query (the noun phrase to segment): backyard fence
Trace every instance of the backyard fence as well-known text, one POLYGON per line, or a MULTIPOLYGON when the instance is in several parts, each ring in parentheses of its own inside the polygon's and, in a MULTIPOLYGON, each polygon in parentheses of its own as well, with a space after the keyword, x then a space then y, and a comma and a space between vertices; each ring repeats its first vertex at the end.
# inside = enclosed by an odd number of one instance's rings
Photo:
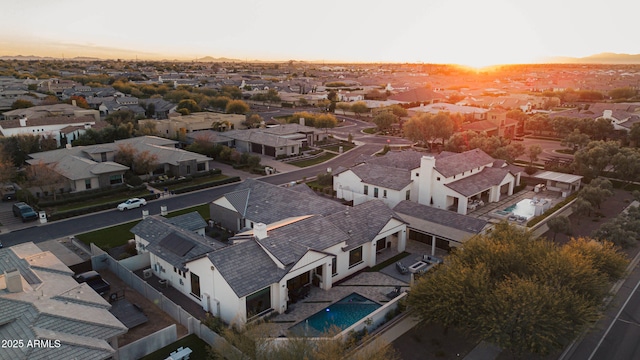
MULTIPOLYGON (((92 257, 91 261, 94 270, 102 270, 107 269, 136 291, 160 308, 177 322, 187 328, 189 334, 194 334, 211 346, 218 347, 224 344, 226 349, 233 349, 232 345, 226 343, 225 339, 210 329, 198 319, 194 317, 180 306, 176 304, 137 275, 133 271, 148 267, 150 266, 150 258, 148 253, 138 255, 125 259, 126 261, 117 261, 104 251, 92 243, 91 248, 92 257), (141 266, 137 268, 129 268, 135 266, 141 266)), ((162 335, 152 334, 126 346, 128 347, 139 342, 138 347, 126 348, 127 353, 137 354, 142 349, 148 353, 155 351, 169 344, 160 345, 165 341, 166 334, 162 335), (162 340, 152 338, 147 341, 147 337, 158 337, 162 340)))
POLYGON ((119 348, 118 351, 118 360, 135 360, 153 352, 170 344, 177 340, 177 328, 175 324, 173 324, 161 330, 119 348))

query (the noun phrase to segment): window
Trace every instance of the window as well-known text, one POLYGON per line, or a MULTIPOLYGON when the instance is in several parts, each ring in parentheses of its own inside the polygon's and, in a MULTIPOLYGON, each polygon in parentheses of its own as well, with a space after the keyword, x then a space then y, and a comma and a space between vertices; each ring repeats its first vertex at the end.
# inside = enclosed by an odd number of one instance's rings
POLYGON ((364 195, 368 195, 368 185, 364 185, 364 195))
POLYGON ((410 200, 410 190, 407 190, 405 196, 405 200, 410 200))
POLYGON ((186 165, 186 174, 191 174, 191 167, 190 165, 186 165))
POLYGON ((332 276, 338 275, 337 274, 337 257, 334 256, 332 259, 332 265, 331 263, 332 269, 332 276))
POLYGON ((205 171, 206 169, 206 164, 204 163, 198 163, 197 166, 197 170, 198 172, 205 171))
POLYGON ((85 187, 86 189, 90 189, 92 188, 91 183, 91 179, 85 179, 85 187))
POLYGON ((270 298, 271 300, 270 286, 264 289, 256 292, 246 297, 246 309, 247 319, 260 314, 265 311, 271 308, 270 298))
POLYGON ((387 198, 387 190, 385 189, 383 189, 383 198, 387 198))
POLYGON ((102 162, 106 162, 107 160, 107 154, 103 152, 102 154, 101 152, 101 160, 102 162))
POLYGON ((111 175, 109 179, 110 179, 110 184, 112 185, 116 184, 120 184, 123 182, 122 177, 122 175, 111 175))
POLYGON ((350 251, 349 254, 349 268, 353 267, 363 262, 363 251, 362 246, 357 248, 350 251))
POLYGON ((199 299, 201 298, 199 276, 193 273, 191 273, 191 294, 199 299))
POLYGON ((379 196, 378 191, 379 189, 378 188, 374 188, 374 197, 377 198, 378 198, 378 194, 379 196))
POLYGON ((441 180, 440 177, 437 177, 437 181, 440 181, 441 180))
POLYGON ((419 173, 416 173, 416 177, 419 177, 419 173))

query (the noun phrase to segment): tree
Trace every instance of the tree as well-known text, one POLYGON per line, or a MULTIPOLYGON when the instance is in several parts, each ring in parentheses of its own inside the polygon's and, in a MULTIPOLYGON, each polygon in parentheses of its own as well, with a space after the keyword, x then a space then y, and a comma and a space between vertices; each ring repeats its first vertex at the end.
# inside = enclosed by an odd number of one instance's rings
POLYGON ((397 123, 398 119, 392 112, 383 111, 385 112, 381 112, 372 119, 373 123, 375 123, 379 131, 385 131, 390 129, 393 123, 397 123))
POLYGON ((616 99, 628 99, 632 98, 637 95, 636 94, 636 90, 631 87, 624 87, 620 88, 617 88, 613 89, 608 92, 608 96, 615 100, 616 99))
POLYGON ((608 179, 604 178, 596 178, 591 181, 588 185, 584 186, 578 194, 578 199, 583 199, 589 202, 593 208, 600 208, 601 203, 607 198, 613 195, 613 187, 611 183, 608 179))
POLYGON ((29 108, 35 106, 32 101, 22 99, 18 99, 12 103, 11 108, 12 110, 19 109, 29 108))
POLYGON ((52 135, 47 135, 41 138, 40 137, 40 142, 39 146, 41 151, 47 151, 54 150, 58 148, 57 141, 52 135))
POLYGON ((133 166, 134 159, 136 155, 137 151, 133 145, 128 143, 118 144, 118 150, 114 156, 114 161, 122 165, 132 168, 133 166))
POLYGON ((248 128, 255 128, 260 127, 264 120, 259 114, 251 114, 246 117, 245 126, 248 128))
POLYGON ((85 98, 81 96, 71 96, 68 102, 69 104, 73 104, 74 100, 76 105, 77 106, 84 109, 89 109, 90 107, 87 102, 85 98))
POLYGON ((640 177, 640 152, 638 149, 628 148, 620 148, 619 152, 613 156, 611 163, 617 178, 624 181, 628 184, 630 184, 635 181, 640 177))
POLYGON ((454 132, 453 123, 447 113, 442 113, 442 112, 435 115, 431 114, 422 114, 412 117, 403 127, 405 134, 409 139, 427 144, 430 148, 433 152, 433 146, 435 141, 441 139, 444 145, 444 140, 450 138, 454 132))
POLYGON ((226 113, 241 114, 245 114, 249 112, 249 107, 244 101, 240 100, 232 100, 227 103, 225 110, 226 113))
POLYGON ((355 113, 357 117, 360 117, 360 115, 369 112, 369 109, 365 103, 361 101, 360 101, 353 103, 351 106, 351 111, 355 113))
POLYGON ((628 135, 629 137, 629 141, 631 142, 631 146, 637 147, 640 146, 640 123, 636 123, 632 125, 628 135))
POLYGON ((618 142, 612 141, 591 141, 587 146, 577 151, 574 155, 574 162, 577 173, 584 176, 587 181, 596 178, 601 175, 603 171, 607 166, 611 165, 611 161, 614 155, 618 152, 620 147, 618 142))
POLYGON ((141 152, 137 153, 133 160, 133 170, 136 174, 141 175, 146 174, 150 175, 156 169, 158 165, 158 156, 146 150, 141 152))
POLYGON ((64 187, 66 178, 57 171, 57 163, 45 164, 42 160, 37 163, 30 165, 27 172, 27 184, 32 187, 41 189, 43 192, 52 194, 55 201, 56 199, 56 190, 64 187))
POLYGON ((3 143, 0 147, 0 184, 4 184, 10 182, 13 178, 15 174, 15 167, 13 161, 9 152, 5 149, 6 143, 3 143))
POLYGON ((623 254, 607 243, 598 243, 589 239, 573 239, 578 244, 558 245, 546 239, 533 239, 532 234, 504 222, 496 225, 491 233, 467 240, 463 250, 452 252, 442 265, 437 266, 414 283, 409 294, 408 303, 420 320, 439 323, 446 327, 457 327, 512 352, 519 357, 529 353, 545 355, 562 348, 599 315, 603 298, 607 295, 610 282, 619 279, 625 271, 627 260, 623 254))
POLYGON ((542 153, 542 147, 539 145, 535 144, 528 146, 527 152, 526 154, 530 161, 530 166, 533 166, 533 163, 538 160, 538 156, 542 153))
POLYGON ((547 225, 551 231, 553 231, 554 235, 552 240, 555 241, 557 233, 561 232, 566 234, 570 229, 570 221, 568 217, 564 216, 555 216, 547 221, 547 225))
POLYGON ((148 120, 146 121, 140 123, 142 124, 139 124, 139 128, 137 132, 139 135, 144 136, 157 136, 158 132, 156 127, 156 123, 157 122, 148 120))
POLYGON ((334 128, 337 124, 337 120, 333 114, 322 114, 318 116, 317 116, 314 121, 314 127, 323 129, 334 128))
POLYGON ((346 114, 346 111, 350 110, 351 106, 349 103, 345 102, 340 102, 336 104, 336 107, 337 109, 342 111, 343 115, 346 114))
POLYGON ((581 149, 589 143, 590 139, 588 135, 580 132, 580 130, 576 128, 570 133, 561 141, 561 145, 570 147, 575 150, 581 149))
POLYGON ((184 109, 188 111, 187 115, 188 114, 201 111, 201 109, 195 101, 191 99, 183 99, 178 103, 177 110, 179 110, 184 109))

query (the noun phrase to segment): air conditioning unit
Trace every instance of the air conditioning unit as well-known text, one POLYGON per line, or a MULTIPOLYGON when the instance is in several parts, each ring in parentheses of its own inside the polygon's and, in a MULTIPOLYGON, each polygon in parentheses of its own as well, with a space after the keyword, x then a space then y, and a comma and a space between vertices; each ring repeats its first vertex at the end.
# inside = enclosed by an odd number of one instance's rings
POLYGON ((144 269, 143 271, 143 275, 144 279, 147 279, 151 277, 153 273, 151 268, 147 268, 149 269, 144 269))

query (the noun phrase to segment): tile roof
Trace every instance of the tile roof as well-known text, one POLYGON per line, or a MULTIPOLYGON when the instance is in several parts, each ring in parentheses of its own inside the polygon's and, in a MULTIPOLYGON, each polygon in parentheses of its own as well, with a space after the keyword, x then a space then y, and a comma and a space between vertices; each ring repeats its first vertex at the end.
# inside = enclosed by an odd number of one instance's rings
POLYGON ((395 206, 393 210, 402 216, 406 214, 406 215, 422 219, 431 222, 443 225, 460 230, 473 233, 480 233, 488 223, 487 221, 473 217, 459 214, 455 212, 437 208, 407 200, 403 200, 395 206))
POLYGON ((371 200, 340 212, 329 215, 325 218, 349 236, 347 243, 347 250, 351 249, 373 240, 392 218, 402 222, 406 222, 392 210, 381 200, 371 200))
POLYGON ((493 163, 494 159, 483 151, 479 149, 473 149, 460 153, 447 153, 436 156, 436 160, 435 169, 445 177, 449 177, 460 174, 467 171, 484 166, 490 165, 493 163))
POLYGON ((489 167, 485 167, 482 171, 462 179, 445 184, 445 186, 457 192, 462 195, 469 197, 479 193, 490 188, 490 187, 499 185, 502 181, 510 172, 506 169, 489 167))
POLYGON ((193 211, 193 212, 173 217, 167 218, 166 219, 168 223, 183 229, 191 231, 195 231, 206 227, 207 223, 197 211, 193 211))
POLYGON ((43 340, 59 340, 62 345, 58 348, 48 348, 28 347, 4 349, 0 352, 0 359, 54 359, 59 358, 106 359, 114 355, 115 351, 106 341, 125 333, 128 329, 108 311, 111 305, 85 283, 79 285, 72 277, 73 272, 50 252, 42 252, 34 243, 25 243, 0 250, 0 264, 11 265, 12 258, 18 258, 25 261, 29 268, 22 266, 18 268, 22 276, 31 286, 24 286, 23 291, 10 293, 6 288, 0 289, 0 339, 43 340), (28 280, 31 276, 29 271, 38 276, 39 282, 33 284, 28 280))
POLYGON ((253 293, 279 281, 287 272, 287 270, 279 268, 271 258, 255 240, 248 240, 209 253, 208 257, 212 263, 228 283, 236 295, 240 298, 253 293))
MULTIPOLYGON (((77 117, 57 116, 50 117, 46 117, 28 118, 26 121, 26 127, 38 126, 59 125, 67 124, 72 125, 83 126, 84 129, 84 123, 88 123, 92 124, 96 122, 95 118, 92 116, 81 116, 77 117)), ((0 124, 0 126, 4 129, 21 128, 20 121, 22 120, 3 120, 0 124)))
POLYGON ((75 156, 67 156, 63 158, 55 165, 54 170, 65 177, 71 180, 77 180, 91 178, 103 174, 123 172, 129 169, 129 167, 110 161, 98 163, 90 159, 75 156))
MULTIPOLYGON (((244 215, 245 218, 254 222, 260 222, 268 224, 287 218, 304 215, 311 215, 315 214, 326 215, 342 210, 346 207, 332 200, 316 196, 312 196, 286 188, 273 185, 257 180, 248 178, 244 181, 235 187, 236 191, 243 190, 248 190, 247 195, 246 209, 244 215)), ((240 207, 241 203, 241 198, 234 201, 234 206, 240 207)))
POLYGON ((316 216, 312 216, 302 220, 293 222, 284 226, 268 231, 268 237, 258 241, 263 247, 277 258, 285 265, 291 265, 296 262, 309 250, 323 251, 333 246, 349 240, 349 236, 332 222, 329 217, 316 216))
POLYGON ((374 185, 393 190, 401 190, 407 186, 412 182, 410 170, 396 170, 392 168, 384 166, 379 166, 372 164, 362 164, 351 168, 351 171, 360 178, 363 183, 374 185))
POLYGON ((184 269, 185 263, 217 249, 224 247, 225 245, 213 239, 201 236, 192 231, 180 228, 172 224, 165 218, 159 215, 154 215, 148 217, 137 224, 129 231, 150 243, 145 248, 150 252, 165 260, 173 266, 184 269), (188 245, 188 249, 183 252, 178 251, 173 245, 176 243, 183 243, 188 245))

